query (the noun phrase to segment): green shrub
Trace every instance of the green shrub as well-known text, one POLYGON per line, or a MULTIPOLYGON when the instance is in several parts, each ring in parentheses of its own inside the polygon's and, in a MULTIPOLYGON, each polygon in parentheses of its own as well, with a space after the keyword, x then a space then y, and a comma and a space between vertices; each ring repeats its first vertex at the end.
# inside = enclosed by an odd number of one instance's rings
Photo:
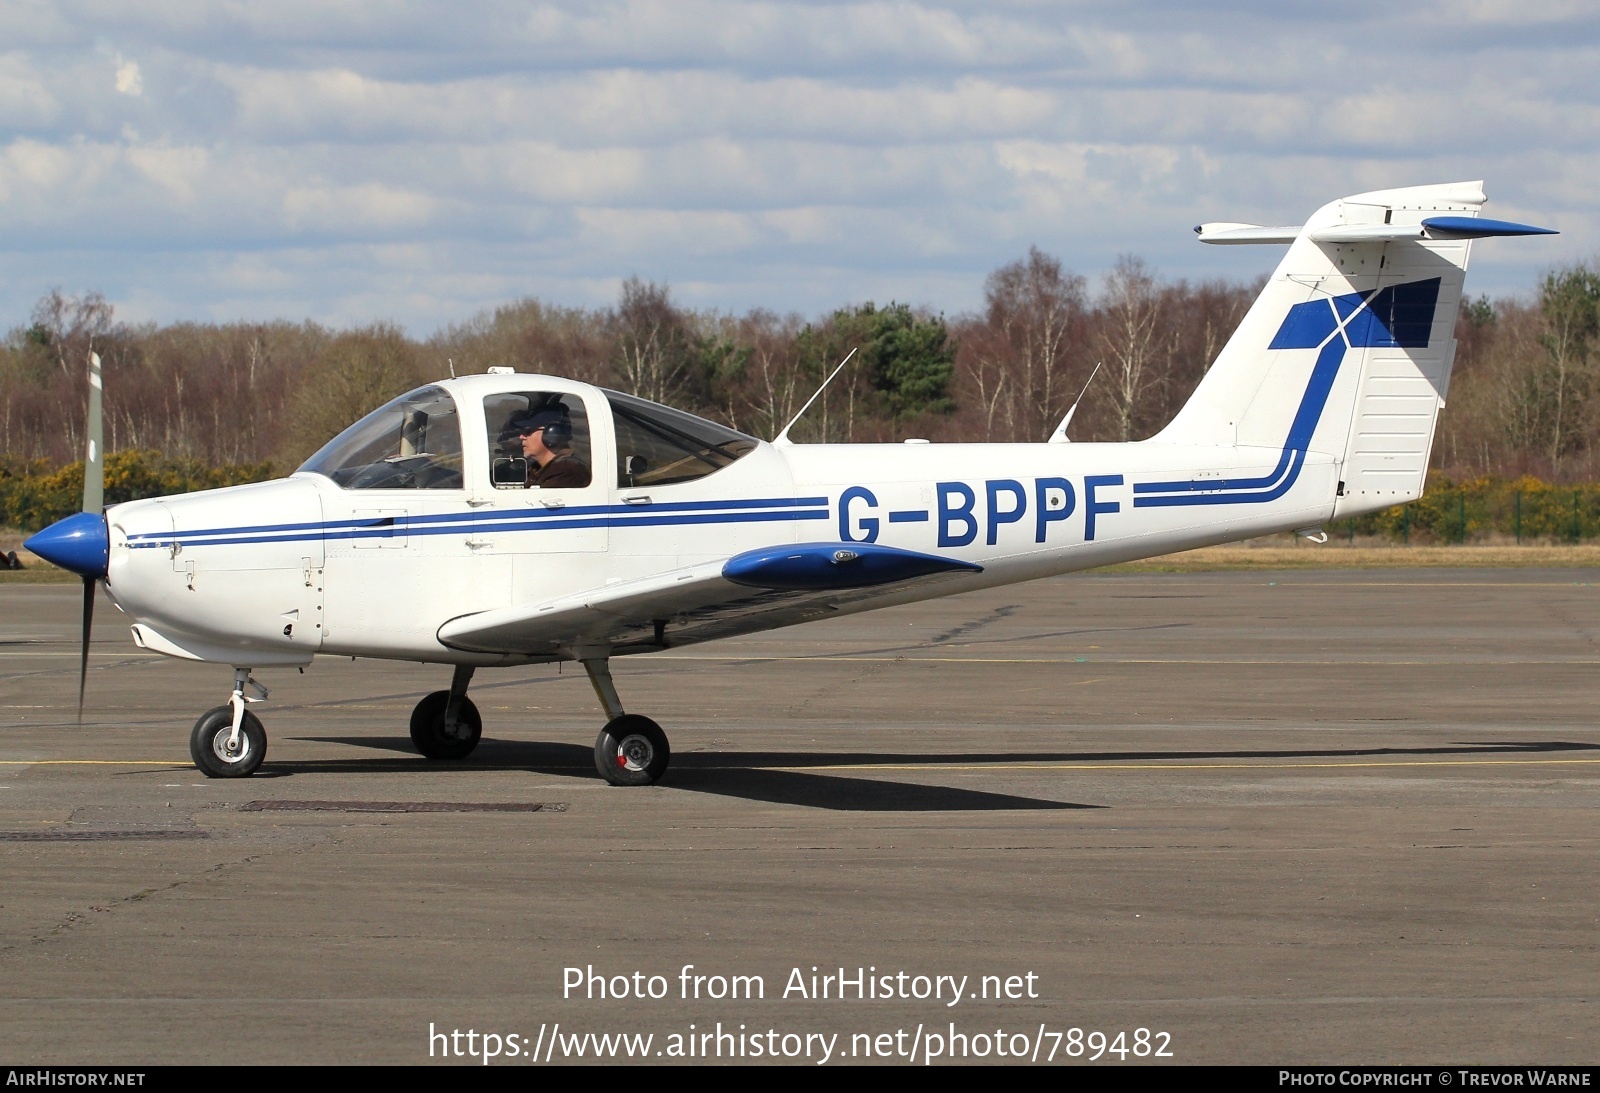
MULTIPOLYGON (((195 459, 169 457, 155 451, 118 451, 106 457, 104 498, 107 505, 148 497, 165 496, 270 479, 277 474, 271 462, 210 467, 195 459)), ((81 510, 84 469, 82 461, 53 470, 45 462, 0 458, 0 523, 32 532, 81 510)))
POLYGON ((1520 542, 1575 542, 1600 537, 1600 485, 1553 486, 1527 475, 1511 481, 1483 478, 1457 483, 1440 475, 1430 478, 1421 500, 1359 517, 1335 522, 1329 529, 1332 535, 1379 537, 1401 542, 1464 543, 1495 537, 1512 538, 1520 542))

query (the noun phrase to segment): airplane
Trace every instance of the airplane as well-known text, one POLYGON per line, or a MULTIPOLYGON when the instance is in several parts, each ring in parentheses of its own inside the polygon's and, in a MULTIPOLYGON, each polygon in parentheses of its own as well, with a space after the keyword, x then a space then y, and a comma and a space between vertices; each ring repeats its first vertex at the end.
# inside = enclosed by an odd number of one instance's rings
POLYGON ((625 710, 608 667, 611 659, 1280 532, 1326 540, 1321 525, 1419 498, 1453 360, 1455 323, 1472 239, 1553 233, 1551 229, 1483 218, 1481 181, 1373 191, 1329 203, 1295 228, 1212 222, 1194 229, 1206 244, 1288 244, 1281 262, 1188 401, 1161 432, 1139 443, 1067 443, 1065 419, 1046 442, 1023 444, 806 444, 758 438, 637 396, 507 367, 429 384, 395 399, 348 427, 286 479, 102 507, 99 491, 99 369, 94 369, 84 510, 33 535, 26 548, 83 577, 85 592, 80 671, 80 717, 95 583, 130 620, 135 645, 174 657, 233 666, 229 701, 203 713, 190 734, 191 758, 208 777, 247 777, 261 766, 268 741, 251 705, 267 697, 253 671, 307 665, 319 654, 451 665, 451 684, 416 703, 409 734, 424 757, 459 761, 477 746, 484 724, 467 691, 477 669, 575 660, 586 670, 607 720, 594 745, 597 773, 616 786, 653 785, 669 767, 670 741, 655 720, 625 710))

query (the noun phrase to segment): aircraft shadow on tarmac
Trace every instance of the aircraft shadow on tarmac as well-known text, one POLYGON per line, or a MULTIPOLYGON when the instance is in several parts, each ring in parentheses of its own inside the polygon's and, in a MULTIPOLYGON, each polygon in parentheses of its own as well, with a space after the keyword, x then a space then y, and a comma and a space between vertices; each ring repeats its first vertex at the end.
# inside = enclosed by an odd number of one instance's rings
MULTIPOLYGON (((1567 741, 1466 743, 1434 747, 1211 751, 922 753, 725 751, 676 753, 662 787, 766 802, 849 811, 890 812, 1046 810, 1091 809, 1105 807, 983 791, 839 775, 804 768, 954 767, 1013 766, 1018 764, 1124 762, 1130 761, 1355 758, 1382 756, 1485 756, 1600 750, 1600 745, 1567 741)), ((399 754, 392 758, 266 762, 256 777, 290 776, 303 773, 399 773, 422 770, 524 770, 561 777, 593 774, 592 749, 565 743, 483 740, 468 763, 433 763, 418 759, 408 737, 317 737, 296 737, 307 742, 335 743, 399 754)))
MULTIPOLYGON (((776 768, 851 766, 866 762, 862 756, 819 753, 701 753, 676 753, 662 787, 766 802, 846 811, 895 812, 1049 810, 1091 809, 1099 806, 982 791, 776 768)), ((523 769, 548 775, 596 777, 592 749, 570 744, 483 740, 468 763, 433 763, 418 759, 408 737, 298 737, 307 741, 344 744, 406 754, 408 758, 272 762, 269 758, 255 778, 315 772, 403 772, 424 769, 485 770, 523 769)), ((884 756, 886 763, 910 763, 907 756, 884 756)))

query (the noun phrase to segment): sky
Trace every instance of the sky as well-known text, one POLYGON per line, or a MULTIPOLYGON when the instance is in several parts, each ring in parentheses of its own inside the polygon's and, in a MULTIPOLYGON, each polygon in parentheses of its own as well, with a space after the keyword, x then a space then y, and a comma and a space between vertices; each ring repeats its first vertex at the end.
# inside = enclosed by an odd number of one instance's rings
POLYGON ((1124 254, 1139 255, 1165 279, 1252 278, 1271 271, 1277 247, 1205 247, 1191 233, 1203 221, 1296 224, 1324 202, 1368 189, 1483 178, 1490 216, 1558 227, 1560 237, 1477 243, 1467 292, 1529 296, 1542 270, 1600 254, 1594 180, 1600 176, 1600 7, 1589 0, 1311 3, 1287 0, 769 2, 765 0, 572 1, 255 0, 0 0, 0 330, 19 325, 46 291, 103 292, 127 322, 311 319, 338 327, 390 320, 419 337, 524 296, 568 306, 607 307, 628 276, 667 283, 680 305, 741 313, 755 307, 812 316, 864 300, 907 302, 953 315, 982 307, 984 277, 1037 246, 1093 280, 1124 254))

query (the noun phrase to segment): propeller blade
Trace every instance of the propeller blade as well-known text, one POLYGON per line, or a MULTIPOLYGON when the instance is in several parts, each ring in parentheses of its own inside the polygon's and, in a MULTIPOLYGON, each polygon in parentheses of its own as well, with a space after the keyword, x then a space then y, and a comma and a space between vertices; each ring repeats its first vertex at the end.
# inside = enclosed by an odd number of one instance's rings
POLYGON ((97 514, 104 508, 104 468, 101 358, 91 350, 88 356, 89 384, 89 399, 86 422, 87 447, 85 461, 82 511, 97 514))
POLYGON ((83 576, 84 591, 80 648, 80 683, 78 700, 77 723, 81 728, 86 685, 86 678, 90 637, 96 589, 96 579, 92 576, 83 576))
MULTIPOLYGON (((91 350, 88 355, 89 395, 86 420, 87 446, 85 456, 82 512, 100 516, 104 508, 104 460, 102 400, 103 390, 101 358, 91 350)), ((80 682, 76 723, 81 727, 85 695, 89 646, 96 589, 96 576, 85 575, 83 579, 84 591, 80 645, 80 682)))

